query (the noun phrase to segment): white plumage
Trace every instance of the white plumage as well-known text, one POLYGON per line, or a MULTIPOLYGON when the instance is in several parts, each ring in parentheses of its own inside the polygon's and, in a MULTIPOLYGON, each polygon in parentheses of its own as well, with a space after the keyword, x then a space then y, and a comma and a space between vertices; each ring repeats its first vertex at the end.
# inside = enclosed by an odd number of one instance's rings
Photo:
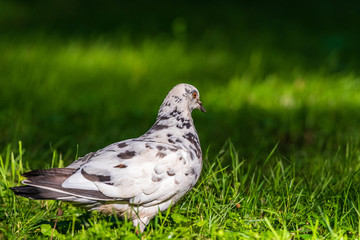
POLYGON ((194 86, 187 84, 178 84, 167 95, 159 110, 155 124, 143 135, 138 138, 126 140, 112 144, 94 153, 90 153, 64 168, 58 168, 43 170, 36 170, 23 174, 28 178, 22 182, 28 186, 13 187, 15 194, 33 199, 54 199, 78 203, 93 210, 97 210, 106 214, 111 214, 114 210, 121 216, 126 215, 132 219, 134 226, 143 231, 151 219, 160 211, 164 211, 172 204, 176 202, 195 185, 200 175, 202 167, 202 153, 199 139, 191 115, 192 110, 196 108, 205 112, 199 98, 199 92, 194 86))

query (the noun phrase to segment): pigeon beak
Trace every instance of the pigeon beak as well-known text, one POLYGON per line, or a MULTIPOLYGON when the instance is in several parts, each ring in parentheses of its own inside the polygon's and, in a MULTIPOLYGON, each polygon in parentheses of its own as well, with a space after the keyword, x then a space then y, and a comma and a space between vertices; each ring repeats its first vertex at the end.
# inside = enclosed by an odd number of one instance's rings
POLYGON ((203 107, 201 102, 199 99, 197 102, 199 106, 198 105, 198 109, 205 113, 206 111, 204 107, 203 107))

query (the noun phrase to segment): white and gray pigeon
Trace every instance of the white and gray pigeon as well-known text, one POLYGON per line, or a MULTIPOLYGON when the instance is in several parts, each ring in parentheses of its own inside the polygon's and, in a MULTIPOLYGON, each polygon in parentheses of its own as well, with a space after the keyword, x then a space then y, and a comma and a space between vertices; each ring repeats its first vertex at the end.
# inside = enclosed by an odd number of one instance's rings
POLYGON ((80 204, 92 210, 96 210, 105 214, 111 214, 115 211, 119 216, 131 218, 135 227, 139 227, 142 233, 149 221, 161 211, 165 210, 172 204, 176 202, 195 185, 200 175, 202 167, 202 152, 198 135, 191 116, 192 111, 196 108, 206 112, 199 98, 199 92, 194 86, 187 84, 178 84, 168 93, 159 110, 155 124, 143 135, 137 138, 117 142, 95 152, 90 153, 80 158, 65 168, 56 168, 30 171, 23 175, 28 178, 22 182, 27 186, 11 187, 15 194, 32 199, 53 199, 80 204))

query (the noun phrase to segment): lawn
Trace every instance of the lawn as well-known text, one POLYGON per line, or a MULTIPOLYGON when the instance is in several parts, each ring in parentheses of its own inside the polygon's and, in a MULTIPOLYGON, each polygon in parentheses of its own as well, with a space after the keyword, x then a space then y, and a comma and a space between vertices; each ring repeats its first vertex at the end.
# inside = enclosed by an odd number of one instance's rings
MULTIPOLYGON (((162 239, 166 238, 237 239, 358 239, 360 232, 360 136, 360 83, 357 29, 358 11, 342 5, 302 5, 288 14, 274 7, 269 12, 266 5, 228 3, 221 6, 196 4, 192 10, 181 4, 165 13, 153 6, 148 12, 146 4, 135 15, 123 8, 118 15, 114 13, 117 4, 89 5, 88 10, 75 17, 74 12, 80 12, 82 4, 72 5, 72 12, 61 1, 52 6, 35 0, 33 5, 17 1, 1 1, 4 7, 0 12, 0 131, 0 239, 162 239), (37 201, 16 197, 8 188, 20 184, 23 172, 33 169, 66 166, 78 157, 114 142, 140 136, 154 123, 159 106, 169 90, 179 82, 186 82, 198 87, 206 114, 194 110, 193 117, 203 148, 204 165, 201 177, 194 189, 175 205, 152 220, 143 234, 137 234, 130 221, 113 216, 105 216, 56 201, 37 201), (344 18, 333 18, 334 10, 342 10, 344 18), (317 21, 304 21, 302 12, 309 14, 309 18, 317 21), (92 17, 97 10, 101 12, 100 16, 92 17)), ((135 10, 136 6, 129 4, 126 9, 135 10)))

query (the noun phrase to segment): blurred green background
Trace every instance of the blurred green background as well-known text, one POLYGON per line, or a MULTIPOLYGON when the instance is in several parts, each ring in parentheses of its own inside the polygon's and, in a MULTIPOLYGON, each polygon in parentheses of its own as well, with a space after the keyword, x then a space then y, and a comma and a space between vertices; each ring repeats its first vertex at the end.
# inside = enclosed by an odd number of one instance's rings
POLYGON ((15 146, 20 139, 26 151, 26 157, 31 167, 40 167, 49 162, 53 149, 60 150, 67 164, 74 160, 78 144, 80 156, 114 142, 141 135, 154 123, 158 109, 168 91, 177 83, 186 82, 195 85, 200 91, 202 101, 207 111, 206 115, 197 110, 193 115, 203 149, 210 147, 210 153, 217 153, 228 139, 232 140, 242 157, 262 162, 271 149, 279 142, 278 151, 286 157, 292 158, 305 165, 314 159, 307 157, 316 155, 325 156, 334 154, 348 144, 358 142, 360 129, 360 74, 360 2, 338 1, 225 1, 81 1, 59 0, 52 1, 0 0, 0 145, 2 150, 9 144, 15 146))

